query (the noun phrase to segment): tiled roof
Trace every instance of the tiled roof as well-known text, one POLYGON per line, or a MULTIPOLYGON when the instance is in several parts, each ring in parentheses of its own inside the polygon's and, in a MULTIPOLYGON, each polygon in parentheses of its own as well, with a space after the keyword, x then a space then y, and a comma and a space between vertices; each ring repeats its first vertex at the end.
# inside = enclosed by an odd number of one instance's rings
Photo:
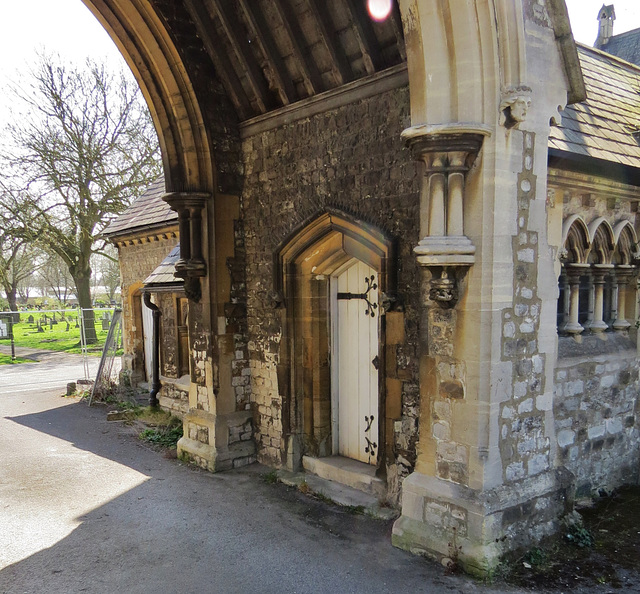
POLYGON ((549 148, 608 161, 624 165, 640 168, 640 73, 640 68, 627 63, 606 53, 578 44, 578 50, 587 92, 587 101, 567 106, 563 112, 561 126, 550 128, 549 148))
POLYGON ((627 61, 640 66, 640 28, 639 28, 620 34, 612 36, 606 44, 601 45, 601 50, 619 57, 627 61))
POLYGON ((170 252, 169 254, 153 272, 145 279, 144 284, 147 287, 151 287, 159 285, 175 284, 179 285, 183 282, 174 276, 176 262, 179 260, 180 254, 180 244, 178 243, 170 252))
POLYGON ((136 230, 141 230, 146 227, 158 227, 167 224, 176 224, 178 216, 161 197, 165 192, 164 178, 160 177, 149 186, 142 195, 135 199, 123 213, 109 224, 103 233, 106 237, 132 232, 136 230))

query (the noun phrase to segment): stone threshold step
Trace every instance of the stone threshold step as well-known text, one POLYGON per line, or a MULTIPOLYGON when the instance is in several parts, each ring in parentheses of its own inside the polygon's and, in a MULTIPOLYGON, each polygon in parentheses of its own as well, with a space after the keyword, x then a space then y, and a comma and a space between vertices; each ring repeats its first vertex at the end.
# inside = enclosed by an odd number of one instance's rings
POLYGON ((372 465, 341 456, 331 456, 319 458, 303 456, 303 466, 304 470, 325 479, 340 483, 366 493, 380 499, 384 498, 386 491, 386 483, 375 475, 377 469, 372 465))
POLYGON ((311 474, 302 472, 296 473, 278 469, 277 474, 279 481, 286 485, 299 488, 304 484, 308 490, 341 506, 362 510, 363 513, 372 517, 383 520, 392 520, 399 516, 398 510, 381 505, 379 499, 372 495, 342 484, 311 474))

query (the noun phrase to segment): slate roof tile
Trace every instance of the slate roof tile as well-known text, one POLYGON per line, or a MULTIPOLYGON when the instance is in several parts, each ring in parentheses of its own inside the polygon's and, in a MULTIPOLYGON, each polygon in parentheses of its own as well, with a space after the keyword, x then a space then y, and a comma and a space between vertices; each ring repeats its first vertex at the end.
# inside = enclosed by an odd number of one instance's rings
POLYGON ((563 112, 561 125, 551 129, 549 147, 555 149, 593 157, 609 161, 640 168, 640 145, 631 132, 640 128, 640 68, 601 51, 578 44, 578 50, 587 91, 587 100, 581 103, 568 106, 563 112))
POLYGON ((600 49, 609 53, 617 56, 629 62, 640 65, 640 28, 612 36, 607 43, 602 45, 600 49))
POLYGON ((180 244, 178 243, 156 269, 145 279, 144 284, 147 287, 151 287, 159 285, 173 284, 180 285, 182 281, 174 276, 176 262, 179 260, 180 254, 180 244))
POLYGON ((165 192, 164 178, 160 177, 153 182, 121 215, 110 223, 102 234, 108 237, 152 226, 156 227, 165 224, 175 224, 178 220, 178 216, 161 197, 165 192))

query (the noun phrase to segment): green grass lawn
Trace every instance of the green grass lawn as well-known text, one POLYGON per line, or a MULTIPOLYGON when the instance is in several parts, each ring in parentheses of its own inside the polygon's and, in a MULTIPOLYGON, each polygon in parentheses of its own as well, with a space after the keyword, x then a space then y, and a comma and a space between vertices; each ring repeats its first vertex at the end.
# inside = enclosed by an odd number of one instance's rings
MULTIPOLYGON (((34 318, 33 324, 28 322, 29 315, 21 314, 21 322, 13 325, 14 343, 17 347, 25 347, 80 354, 82 351, 81 347, 80 326, 76 327, 77 319, 77 313, 68 313, 65 320, 61 320, 61 315, 56 314, 56 324, 44 323, 44 315, 32 314, 34 318), (42 331, 38 331, 38 320, 42 321, 40 325, 42 331)), ((97 343, 88 345, 88 354, 100 355, 109 330, 103 330, 101 320, 97 319, 96 324, 97 343)), ((3 345, 9 345, 11 340, 3 338, 0 342, 3 345)), ((102 312, 96 312, 96 319, 100 316, 102 312)))
POLYGON ((14 360, 11 359, 11 355, 0 354, 0 365, 10 364, 27 363, 32 363, 35 361, 28 359, 18 357, 14 360))

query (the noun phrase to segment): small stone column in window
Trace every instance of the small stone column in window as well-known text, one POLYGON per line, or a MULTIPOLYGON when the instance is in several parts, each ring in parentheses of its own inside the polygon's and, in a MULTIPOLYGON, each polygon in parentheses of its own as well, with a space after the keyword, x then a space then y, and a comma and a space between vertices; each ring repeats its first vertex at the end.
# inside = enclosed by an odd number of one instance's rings
POLYGON ((605 275, 610 266, 602 265, 595 265, 593 274, 594 296, 593 319, 589 327, 590 330, 595 333, 600 333, 605 331, 608 327, 607 323, 604 320, 604 295, 605 275))
POLYGON ((579 306, 580 284, 580 279, 584 271, 585 266, 574 265, 567 265, 567 275, 570 293, 569 300, 569 318, 567 323, 562 330, 570 335, 577 335, 583 332, 584 328, 579 322, 579 306))
POLYGON ((626 318, 626 303, 627 285, 633 270, 632 266, 621 265, 616 267, 615 276, 615 281, 617 284, 616 298, 617 296, 617 312, 613 326, 615 331, 623 333, 627 332, 631 325, 626 318))

